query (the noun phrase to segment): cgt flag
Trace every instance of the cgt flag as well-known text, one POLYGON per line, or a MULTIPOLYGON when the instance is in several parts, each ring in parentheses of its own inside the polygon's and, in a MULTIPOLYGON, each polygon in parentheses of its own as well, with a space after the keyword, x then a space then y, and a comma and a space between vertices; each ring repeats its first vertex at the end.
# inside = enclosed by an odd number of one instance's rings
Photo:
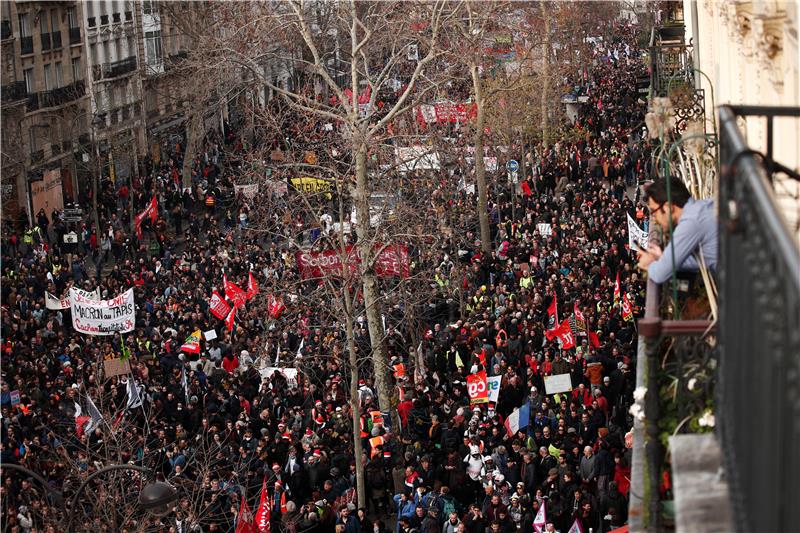
POLYGON ((242 494, 238 514, 236 518, 236 524, 235 533, 256 533, 256 526, 253 519, 253 515, 246 501, 244 494, 242 494))
POLYGON ((468 395, 470 399, 470 405, 473 405, 481 403, 488 403, 488 388, 486 370, 482 370, 467 376, 467 385, 468 395))
POLYGON ((245 304, 247 300, 247 293, 235 284, 227 280, 227 276, 224 272, 223 277, 223 284, 226 298, 232 301, 234 308, 245 304))
POLYGON ((138 239, 141 240, 142 238, 141 225, 146 218, 150 219, 152 225, 156 223, 158 215, 158 206, 156 197, 153 196, 144 211, 138 214, 134 218, 134 224, 138 239))
POLYGON ((555 328, 558 321, 557 298, 556 293, 553 293, 551 302, 547 310, 548 318, 548 325, 547 329, 551 330, 555 328))
POLYGON ((256 279, 250 271, 248 279, 248 287, 246 293, 246 297, 248 301, 253 297, 259 292, 258 288, 258 284, 256 279))
POLYGON ((562 322, 558 327, 551 330, 546 331, 545 335, 548 341, 551 341, 557 337, 561 343, 561 349, 566 350, 573 348, 576 346, 574 334, 567 319, 562 322))
POLYGON ((613 299, 613 306, 616 307, 620 304, 620 299, 621 291, 619 273, 616 273, 616 279, 614 288, 613 299))
POLYGON ((622 316, 624 321, 633 321, 633 311, 632 306, 628 298, 627 293, 624 293, 622 300, 622 316))

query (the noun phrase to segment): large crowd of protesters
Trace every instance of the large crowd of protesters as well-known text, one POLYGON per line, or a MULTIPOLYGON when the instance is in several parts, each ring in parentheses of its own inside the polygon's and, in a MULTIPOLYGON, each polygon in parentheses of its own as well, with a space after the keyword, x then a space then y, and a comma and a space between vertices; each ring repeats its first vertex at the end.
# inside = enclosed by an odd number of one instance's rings
MULTIPOLYGON (((158 158, 128 184, 101 187, 99 232, 88 214, 83 224, 69 224, 42 210, 28 226, 4 225, 2 255, 2 463, 17 463, 42 475, 54 488, 69 494, 91 473, 109 464, 109 446, 122 442, 110 459, 152 468, 157 478, 185 488, 172 514, 163 520, 163 531, 235 531, 242 494, 255 509, 264 478, 271 498, 271 526, 287 532, 404 533, 532 533, 539 509, 545 505, 546 531, 567 531, 577 522, 583 531, 609 531, 627 523, 630 468, 629 433, 637 336, 633 320, 626 320, 614 295, 616 279, 635 310, 642 304, 643 283, 628 245, 626 215, 638 216, 628 192, 648 163, 647 142, 638 136, 644 111, 634 85, 641 68, 631 29, 620 27, 615 38, 600 48, 584 82, 588 98, 575 122, 579 140, 559 140, 549 147, 531 146, 522 193, 512 196, 493 183, 490 204, 493 253, 485 254, 473 233, 438 249, 412 252, 436 267, 436 298, 456 286, 464 304, 456 317, 434 318, 425 328, 420 359, 401 330, 388 345, 392 363, 426 369, 392 375, 397 415, 380 416, 373 375, 366 374, 359 383, 364 457, 355 457, 344 330, 323 323, 301 296, 277 319, 269 320, 262 304, 240 307, 232 334, 208 310, 212 290, 223 292, 223 274, 246 288, 249 271, 264 285, 296 272, 292 253, 264 232, 250 231, 251 199, 224 194, 236 179, 223 169, 227 159, 248 149, 233 127, 209 134, 194 167, 193 190, 180 187, 181 143, 165 143, 158 158), (69 310, 47 309, 45 292, 62 297, 72 285, 111 298, 130 287, 135 287, 136 330, 123 336, 89 336, 73 331, 69 310), (480 370, 502 377, 498 402, 470 405, 465 377, 480 370), (545 335, 554 298, 562 320, 579 311, 585 319, 573 323, 576 347, 563 350, 545 335), (153 194, 158 200, 158 220, 146 224, 141 242, 131 230, 131 213, 143 210, 153 194), (101 361, 126 355, 131 374, 100 380, 101 361), (87 430, 74 417, 92 397, 106 419, 87 430), (180 350, 185 339, 197 329, 218 333, 195 354, 180 350), (545 376, 570 374, 573 391, 547 395, 545 376), (299 369, 297 378, 258 372, 260 359, 299 369), (356 460, 365 464, 366 507, 359 508, 355 496, 356 460), (531 416, 512 434, 504 422, 514 410, 527 402, 531 416), (141 387, 141 406, 130 409, 130 378, 141 387), (78 244, 63 243, 69 230, 79 233, 78 244)), ((30 478, 7 471, 2 482, 3 530, 11 532, 58 531, 44 489, 30 478)), ((446 206, 475 218, 472 197, 463 191, 446 206)), ((355 335, 369 342, 365 324, 358 322, 355 335)))

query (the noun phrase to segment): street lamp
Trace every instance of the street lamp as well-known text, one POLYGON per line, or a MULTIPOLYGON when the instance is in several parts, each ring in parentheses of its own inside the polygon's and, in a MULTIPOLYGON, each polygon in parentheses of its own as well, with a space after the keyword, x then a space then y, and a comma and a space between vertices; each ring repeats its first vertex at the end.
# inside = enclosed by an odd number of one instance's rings
MULTIPOLYGON (((53 505, 62 507, 62 511, 68 514, 64 530, 66 532, 73 531, 72 527, 80 498, 92 480, 110 471, 129 470, 147 474, 153 474, 152 470, 148 468, 134 465, 111 465, 101 469, 87 477, 80 486, 71 500, 68 508, 63 508, 64 502, 63 494, 54 488, 39 474, 19 465, 13 464, 3 464, 2 468, 19 472, 37 481, 51 496, 50 500, 53 505)), ((144 486, 139 494, 138 502, 142 509, 156 517, 163 517, 171 512, 173 503, 177 501, 178 496, 177 491, 172 485, 162 482, 153 482, 144 486)))

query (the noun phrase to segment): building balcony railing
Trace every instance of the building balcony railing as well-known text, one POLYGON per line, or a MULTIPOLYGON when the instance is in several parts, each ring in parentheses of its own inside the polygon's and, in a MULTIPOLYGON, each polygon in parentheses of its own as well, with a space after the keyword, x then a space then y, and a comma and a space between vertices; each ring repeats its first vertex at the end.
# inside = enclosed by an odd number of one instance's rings
POLYGON ((11 102, 24 99, 27 95, 26 85, 24 81, 19 81, 5 85, 0 88, 0 95, 3 102, 11 102))
POLYGON ((52 49, 59 49, 62 47, 61 32, 59 31, 55 31, 50 34, 52 42, 52 49))
POLYGON ((165 59, 164 64, 164 70, 167 71, 174 70, 180 67, 183 62, 188 58, 188 53, 185 51, 180 51, 175 54, 169 56, 165 59))
POLYGON ((62 105, 77 99, 85 95, 85 81, 79 80, 67 86, 51 90, 28 94, 27 111, 30 112, 40 109, 62 105))
POLYGON ((40 33, 41 41, 41 47, 43 51, 46 51, 51 49, 51 35, 48 33, 42 33, 41 35, 40 33))
POLYGON ((0 23, 0 39, 4 40, 12 37, 12 29, 11 24, 9 20, 2 20, 0 23))
POLYGON ((135 56, 131 56, 125 59, 115 62, 98 65, 93 65, 93 79, 97 81, 119 77, 135 71, 137 66, 137 60, 135 56))
POLYGON ((77 44, 81 42, 81 33, 80 28, 69 28, 69 39, 70 45, 77 44))
POLYGON ((650 84, 652 96, 666 96, 671 87, 676 84, 684 83, 692 86, 694 74, 694 67, 692 61, 692 52, 693 44, 684 42, 684 26, 680 24, 672 24, 652 28, 649 50, 650 54, 650 84))
POLYGON ((33 36, 28 36, 26 37, 21 37, 20 40, 21 54, 25 55, 26 54, 33 54, 33 36))
POLYGON ((797 392, 800 388, 798 357, 800 353, 800 251, 775 199, 774 182, 780 179, 800 180, 800 174, 773 160, 774 119, 778 119, 784 127, 800 127, 800 108, 724 106, 719 108, 721 177, 719 182, 720 288, 719 328, 720 360, 717 394, 719 432, 735 523, 740 531, 786 531, 795 529, 800 521, 800 508, 790 499, 800 492, 800 463, 795 450, 800 434, 800 412, 797 408, 797 392), (764 117, 767 125, 766 153, 762 154, 748 146, 736 122, 740 117, 764 117))

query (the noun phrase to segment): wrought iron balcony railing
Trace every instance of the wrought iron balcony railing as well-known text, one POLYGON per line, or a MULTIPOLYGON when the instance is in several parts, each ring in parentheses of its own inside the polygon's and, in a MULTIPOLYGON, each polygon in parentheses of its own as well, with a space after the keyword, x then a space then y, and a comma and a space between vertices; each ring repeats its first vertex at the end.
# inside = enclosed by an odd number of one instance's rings
POLYGON ((81 33, 80 28, 75 27, 77 28, 69 28, 69 41, 71 45, 76 44, 81 42, 81 33))
POLYGON ((58 106, 75 100, 85 95, 85 81, 79 80, 69 85, 51 90, 28 94, 27 109, 29 112, 44 108, 58 106))
POLYGON ((773 160, 774 118, 795 117, 794 128, 800 127, 800 108, 723 106, 719 109, 721 178, 719 182, 720 289, 719 328, 720 361, 717 392, 719 433, 730 490, 735 523, 740 531, 790 531, 800 523, 800 507, 792 500, 800 491, 800 461, 796 448, 800 432, 800 410, 798 400, 800 382, 800 251, 780 212, 772 186, 773 177, 779 173, 800 182, 800 174, 773 160), (748 146, 736 122, 740 117, 765 117, 767 124, 767 150, 763 155, 748 146))

